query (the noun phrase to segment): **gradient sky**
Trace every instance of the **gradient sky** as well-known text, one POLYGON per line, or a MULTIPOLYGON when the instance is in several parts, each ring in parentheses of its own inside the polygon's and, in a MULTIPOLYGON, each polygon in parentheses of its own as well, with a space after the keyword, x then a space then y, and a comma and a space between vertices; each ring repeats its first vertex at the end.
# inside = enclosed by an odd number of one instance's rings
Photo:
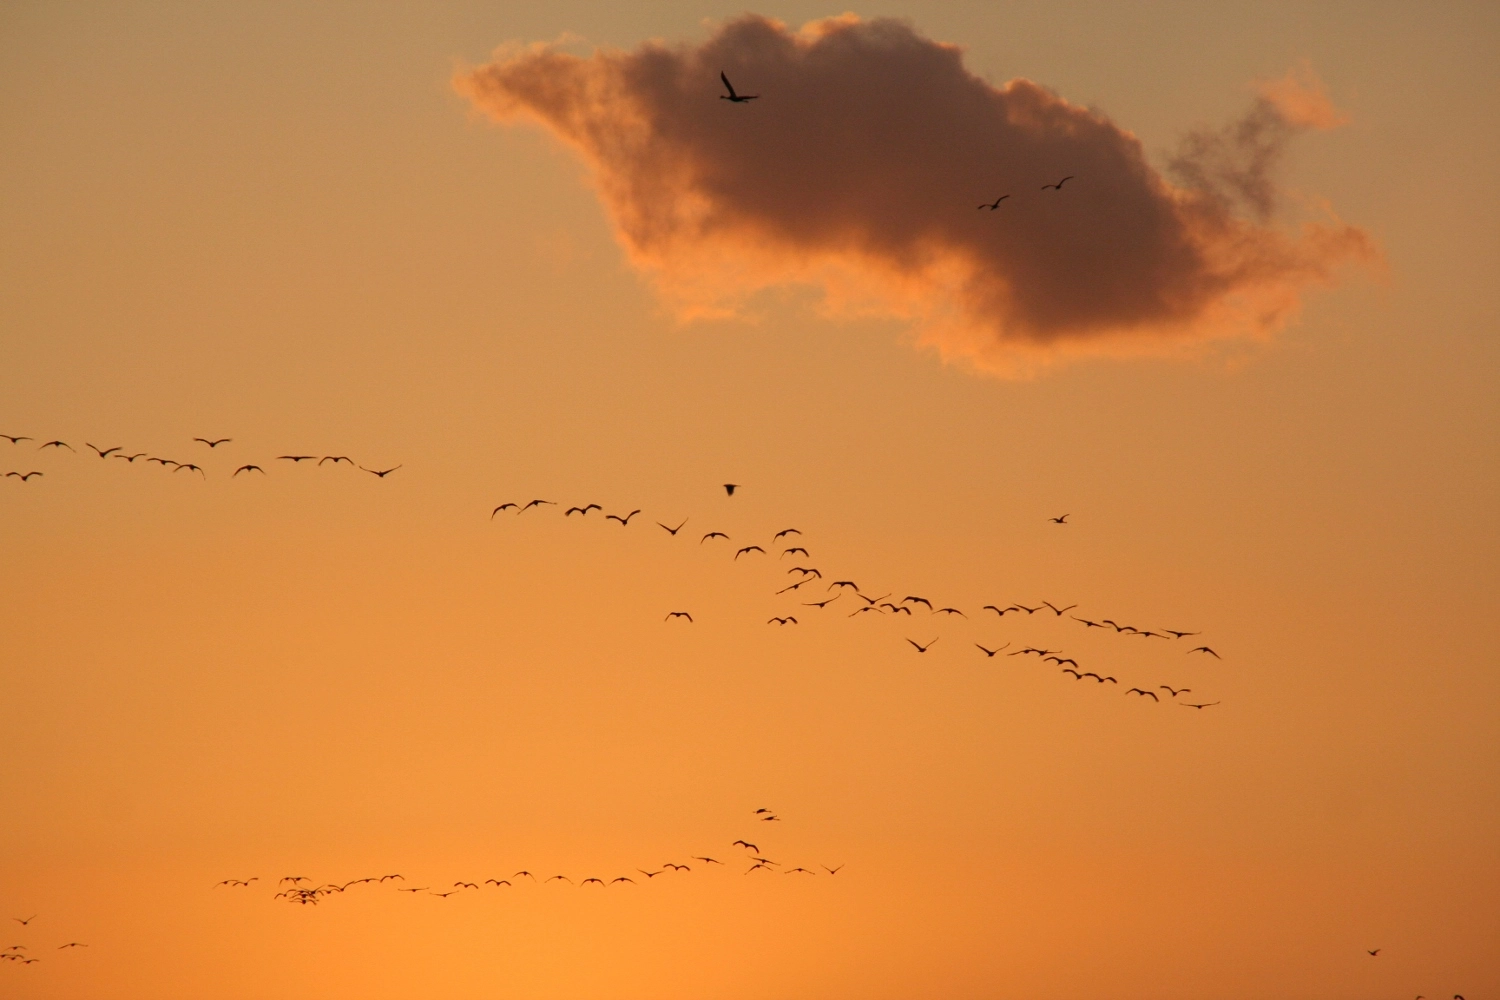
MULTIPOLYGON (((1300 315, 1276 334, 1171 357, 1077 358, 1016 380, 945 361, 900 317, 830 317, 807 288, 765 288, 744 317, 684 324, 627 254, 582 160, 539 128, 491 123, 451 83, 503 45, 576 37, 568 51, 704 39, 743 8, 703 3, 545 4, 8 4, 0 16, 0 431, 37 440, 0 447, 0 472, 40 470, 39 480, 0 479, 0 950, 21 943, 42 963, 0 962, 0 996, 24 998, 1042 998, 1487 997, 1500 993, 1499 393, 1500 19, 1492 5, 1302 4, 870 3, 855 14, 903 17, 994 85, 1023 76, 1131 131, 1159 169, 1189 131, 1233 122, 1261 82, 1309 66, 1349 123, 1295 139, 1277 175, 1289 200, 1328 203, 1378 245, 1384 263, 1306 292, 1300 315), (739 861, 733 838, 756 838, 787 865, 848 867, 818 878, 704 870, 606 890, 525 885, 440 899, 372 889, 302 908, 271 900, 280 875, 335 881, 400 871, 416 886, 535 872, 611 878, 702 853, 739 861), (827 576, 963 608, 968 620, 870 619, 772 596, 791 560, 739 560, 696 539, 711 528, 762 545, 792 526, 827 576), (1188 685, 1221 705, 1192 712, 1076 682, 1031 657, 985 659, 974 642, 1051 647, 1129 681, 1188 685), (1223 661, 1053 618, 978 611, 1045 600, 1145 627, 1199 630, 1223 661), (495 504, 537 497, 644 512, 628 526, 538 511, 487 519, 495 504), (93 457, 84 441, 202 464, 206 477, 93 457), (273 461, 284 453, 347 454, 391 477, 273 461), (55 437, 83 453, 34 450, 55 437), (235 439, 210 453, 195 435, 235 439), (795 608, 800 626, 763 624, 795 608)), ((755 10, 795 26, 842 10, 787 2, 755 10)))

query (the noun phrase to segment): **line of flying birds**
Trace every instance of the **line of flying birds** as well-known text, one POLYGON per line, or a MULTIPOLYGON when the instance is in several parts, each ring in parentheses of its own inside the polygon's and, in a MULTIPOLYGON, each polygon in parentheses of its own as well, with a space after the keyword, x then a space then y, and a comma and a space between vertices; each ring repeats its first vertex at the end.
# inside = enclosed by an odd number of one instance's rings
MULTIPOLYGON (((173 473, 183 471, 196 472, 207 479, 206 471, 199 464, 149 455, 145 452, 128 452, 124 446, 100 447, 85 441, 85 446, 101 459, 121 459, 133 465, 137 460, 143 460, 145 464, 159 464, 164 468, 171 465, 173 473)), ((385 469, 370 468, 356 462, 347 455, 328 455, 289 454, 276 456, 275 461, 288 461, 296 465, 306 461, 315 462, 318 467, 330 462, 335 466, 346 464, 382 479, 401 468, 401 464, 385 469)), ((232 437, 216 438, 194 437, 192 443, 205 445, 212 451, 218 447, 233 442, 232 437)), ((78 450, 65 441, 53 439, 38 445, 38 451, 49 449, 64 450, 78 454, 78 450)), ((241 464, 229 477, 234 478, 243 473, 267 474, 265 468, 257 464, 241 464)), ((6 478, 18 478, 24 483, 35 477, 42 477, 44 472, 33 470, 26 472, 12 471, 5 474, 6 478)), ((23 435, 0 434, 0 438, 16 446, 36 439, 23 435)))
MULTIPOLYGON (((720 78, 727 92, 726 94, 720 95, 720 99, 739 104, 744 104, 760 98, 760 94, 742 94, 738 93, 725 72, 721 70, 720 78)), ((999 196, 993 202, 983 203, 976 207, 980 210, 986 210, 994 211, 999 209, 1001 203, 1011 198, 1011 194, 1007 193, 999 196)), ((1060 192, 1067 182, 1075 179, 1075 175, 1068 175, 1053 183, 1040 186, 1041 191, 1054 190, 1060 192)))
MULTIPOLYGON (((970 615, 956 606, 939 606, 921 595, 906 595, 897 602, 891 592, 872 598, 854 580, 840 579, 826 582, 823 598, 800 605, 821 611, 846 596, 864 602, 845 617, 854 618, 868 614, 970 619, 970 615)), ((985 605, 976 613, 993 612, 1000 620, 1011 614, 1034 615, 1048 610, 1058 620, 1065 616, 1089 629, 1098 628, 1117 635, 1174 640, 1198 636, 1201 632, 1173 629, 1144 629, 1107 618, 1095 619, 1069 614, 1078 604, 1060 606, 1046 600, 1034 605, 1018 603, 985 605)), ((701 535, 697 545, 726 542, 733 551, 732 563, 744 557, 768 556, 778 548, 777 562, 791 556, 800 562, 812 559, 808 549, 801 544, 803 532, 795 527, 778 530, 764 545, 756 543, 736 547, 728 533, 714 529, 701 535)), ((597 501, 567 507, 553 499, 537 498, 524 502, 508 501, 491 508, 489 521, 508 511, 518 516, 534 510, 560 509, 565 519, 576 516, 583 522, 594 512, 626 529, 643 511, 637 508, 611 514, 597 501)), ((1117 677, 1083 668, 1076 659, 1061 656, 1062 651, 1029 647, 1006 654, 1012 656, 1034 653, 1075 679, 1120 686, 1117 677)), ((1164 696, 1183 707, 1202 709, 1217 706, 1220 701, 1178 702, 1179 695, 1194 693, 1192 688, 1163 684, 1127 687, 1122 694, 1161 703, 1164 696)), ((822 583, 825 575, 817 567, 799 564, 786 569, 785 574, 796 578, 775 591, 775 596, 791 593, 813 583, 822 583)), ((782 628, 803 624, 796 613, 769 616, 765 624, 782 628)), ((674 525, 658 520, 652 522, 674 540, 691 519, 684 518, 674 525)), ((696 623, 690 610, 668 610, 663 622, 696 623)), ((908 637, 904 640, 919 654, 926 654, 939 640, 938 636, 924 642, 908 637)), ((1201 645, 1187 650, 1187 655, 1202 654, 1220 661, 1220 655, 1209 646, 1201 645)), ((976 649, 991 659, 1012 643, 994 648, 975 642, 976 649)), ((1050 523, 1067 525, 1069 514, 1044 519, 1050 523)), ((722 484, 727 496, 732 496, 740 484, 722 484)))

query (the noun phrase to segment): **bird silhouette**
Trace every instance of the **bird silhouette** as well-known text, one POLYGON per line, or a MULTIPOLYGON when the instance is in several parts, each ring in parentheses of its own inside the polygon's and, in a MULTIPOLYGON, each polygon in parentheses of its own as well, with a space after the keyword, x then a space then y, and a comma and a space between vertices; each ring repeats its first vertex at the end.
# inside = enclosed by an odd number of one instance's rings
POLYGON ((496 887, 505 886, 512 886, 511 882, 507 880, 495 879, 487 879, 484 884, 488 885, 493 883, 496 887))
POLYGON ((834 868, 830 868, 825 865, 821 866, 831 875, 835 875, 846 865, 842 864, 834 868))
POLYGON ((0 438, 4 438, 14 445, 22 441, 29 441, 34 439, 28 436, 20 436, 5 434, 0 434, 0 438))
POLYGON ((290 460, 295 464, 305 460, 314 460, 318 456, 308 455, 284 455, 277 456, 277 460, 290 460))
POLYGON ((653 878, 658 875, 662 874, 664 870, 660 870, 653 872, 640 869, 637 869, 641 874, 645 875, 648 879, 653 878))
POLYGON ((397 891, 401 891, 411 893, 415 893, 427 891, 430 887, 399 888, 398 886, 397 891))
POLYGON ((146 452, 141 452, 128 455, 123 453, 117 454, 114 457, 118 459, 124 460, 132 464, 135 460, 146 456, 146 452))
POLYGON ((669 613, 663 621, 668 621, 673 618, 677 617, 686 618, 691 623, 693 619, 690 613, 678 611, 674 611, 669 613))
POLYGON ((1153 692, 1144 690, 1137 687, 1133 687, 1125 692, 1127 696, 1133 693, 1146 697, 1151 697, 1154 701, 1159 702, 1159 697, 1153 692))
POLYGON ((491 516, 492 520, 500 511, 516 507, 519 513, 519 506, 515 503, 505 503, 493 509, 491 516))
POLYGON ((950 607, 944 607, 932 612, 935 614, 947 614, 951 615, 955 614, 963 617, 967 617, 963 612, 958 609, 950 607))
POLYGON ((839 599, 840 595, 817 602, 804 602, 802 606, 807 606, 821 608, 839 599))
POLYGON ((739 549, 733 558, 736 560, 742 555, 752 552, 758 552, 765 555, 765 550, 761 547, 757 545, 751 545, 739 549))
POLYGON ((627 877, 618 877, 612 880, 610 884, 613 884, 621 882, 625 882, 635 884, 633 879, 627 877))
POLYGON ((788 555, 797 554, 805 556, 809 555, 808 550, 801 547, 790 547, 783 550, 780 557, 783 558, 788 555))
POLYGON ((700 540, 700 545, 708 540, 712 538, 723 538, 727 540, 731 537, 722 532, 713 531, 704 535, 700 540))
POLYGON ((29 918, 11 918, 23 926, 27 926, 36 918, 37 914, 33 914, 33 916, 29 918))
POLYGON ((758 846, 742 840, 736 840, 730 846, 742 846, 758 854, 759 850, 758 846))
POLYGON ((569 882, 569 884, 573 884, 572 879, 560 874, 559 875, 555 875, 546 879, 544 883, 556 880, 561 880, 569 882))
POLYGON ((398 466, 383 470, 378 470, 367 468, 362 466, 358 466, 361 470, 376 476, 382 479, 402 467, 399 463, 398 466))
POLYGON ((513 878, 524 876, 530 878, 534 881, 536 881, 535 877, 531 872, 523 870, 524 871, 519 871, 513 874, 513 878))
POLYGON ((242 472, 256 471, 265 474, 264 470, 259 465, 247 464, 236 469, 231 478, 238 476, 242 472))
POLYGON ((95 446, 90 443, 86 442, 86 446, 94 450, 100 459, 107 458, 110 454, 123 450, 120 446, 105 449, 101 449, 95 446))
POLYGON ((1223 659, 1213 650, 1206 646, 1200 646, 1188 651, 1190 654, 1196 652, 1203 652, 1213 656, 1215 659, 1223 659))
MULTIPOLYGON (((720 99, 728 100, 734 103, 742 103, 757 99, 760 95, 741 95, 737 93, 724 72, 721 70, 721 80, 728 91, 728 95, 720 95, 720 99)), ((731 484, 726 484, 726 488, 732 493, 734 486, 731 484)))
POLYGON ((397 874, 384 875, 378 879, 378 882, 382 883, 388 880, 400 880, 404 881, 404 876, 397 874))
POLYGON ((15 477, 20 479, 23 483, 29 481, 30 478, 43 476, 42 472, 33 470, 23 474, 23 473, 13 471, 6 473, 6 478, 15 477))
POLYGON ((1163 631, 1172 636, 1179 639, 1185 637, 1195 636, 1201 634, 1201 632, 1188 632, 1166 629, 1163 631))
POLYGON ((1048 521, 1059 524, 1067 524, 1067 518, 1071 516, 1070 514, 1065 514, 1059 517, 1052 517, 1047 519, 1048 521))
POLYGON ((794 534, 799 536, 803 533, 799 529, 789 528, 778 532, 773 537, 773 542, 777 541, 786 536, 794 534))
POLYGON ((905 639, 920 653, 924 653, 939 639, 935 638, 924 645, 919 644, 913 640, 905 639))
POLYGON ((683 519, 685 520, 675 528, 668 527, 660 522, 656 522, 659 526, 669 533, 671 536, 675 537, 678 532, 687 523, 687 519, 683 519))
POLYGON ((551 505, 556 505, 555 501, 535 499, 522 508, 518 513, 523 513, 531 508, 535 506, 550 504, 551 505))
POLYGON ((77 947, 88 947, 88 945, 77 941, 58 946, 58 950, 77 947))
POLYGON ((902 603, 920 603, 928 607, 929 611, 933 611, 933 606, 929 600, 925 598, 916 596, 908 596, 902 599, 902 603))
POLYGON ((726 483, 723 486, 728 496, 732 496, 737 488, 740 488, 740 484, 726 483))
POLYGON ((1171 696, 1175 698, 1182 693, 1191 693, 1191 689, 1184 688, 1180 689, 1175 689, 1168 685, 1159 685, 1159 689, 1168 691, 1171 696))
POLYGON ((577 506, 568 508, 565 512, 565 516, 571 516, 572 513, 578 513, 582 516, 586 516, 589 511, 597 509, 602 511, 602 507, 598 504, 591 503, 581 507, 577 506))
POLYGON ((994 657, 998 652, 1008 647, 1011 643, 1006 643, 1005 645, 992 650, 976 643, 976 646, 990 658, 994 657))
POLYGON ((692 859, 701 861, 708 863, 723 865, 724 863, 710 857, 702 856, 696 856, 692 859))
POLYGON ((587 878, 580 883, 580 887, 593 883, 597 883, 602 887, 607 884, 601 879, 596 877, 590 877, 592 878, 587 878))
POLYGON ((774 617, 768 620, 767 624, 771 624, 774 623, 783 626, 787 624, 798 624, 798 620, 792 616, 787 616, 785 617, 774 617))
POLYGON ((1062 186, 1069 180, 1073 179, 1074 175, 1068 175, 1054 184, 1044 185, 1040 190, 1046 190, 1050 189, 1061 190, 1062 186))
POLYGON ((195 464, 189 463, 178 463, 176 468, 174 468, 174 474, 183 470, 198 471, 206 480, 206 473, 199 467, 195 464))
POLYGON ((355 465, 354 461, 346 456, 324 456, 316 463, 320 468, 322 464, 332 461, 336 466, 339 462, 355 465))
POLYGON ((1012 196, 1007 194, 999 197, 993 202, 982 204, 976 207, 980 210, 988 209, 992 211, 998 209, 1000 203, 1012 196))
POLYGON ((76 451, 70 445, 60 440, 53 440, 39 446, 38 450, 43 450, 49 447, 59 447, 66 448, 71 451, 76 451))
POLYGON ((1221 703, 1217 701, 1212 703, 1179 703, 1183 707, 1187 707, 1197 709, 1201 709, 1214 706, 1221 703))
POLYGON ((195 437, 192 441, 203 443, 212 449, 217 447, 218 445, 231 442, 233 438, 223 438, 211 440, 201 437, 195 437))
POLYGON ((622 526, 628 526, 629 520, 641 511, 638 509, 631 512, 631 513, 623 517, 617 515, 609 514, 605 515, 607 519, 617 520, 622 526))
POLYGON ((1381 948, 1377 948, 1372 950, 1367 950, 1367 954, 1373 957, 1377 957, 1382 949, 1381 948))
POLYGON ((1076 603, 1060 609, 1049 602, 1045 601, 1044 600, 1043 605, 1051 609, 1059 617, 1061 617, 1063 613, 1078 606, 1076 603))

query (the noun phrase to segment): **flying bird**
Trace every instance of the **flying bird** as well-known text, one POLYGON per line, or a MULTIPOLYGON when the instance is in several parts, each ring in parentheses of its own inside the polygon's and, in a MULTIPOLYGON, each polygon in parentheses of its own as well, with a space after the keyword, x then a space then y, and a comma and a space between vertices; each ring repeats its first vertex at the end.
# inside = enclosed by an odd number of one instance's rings
MULTIPOLYGON (((737 93, 728 79, 725 73, 721 71, 721 80, 728 91, 728 95, 720 95, 720 99, 728 100, 734 103, 742 103, 757 99, 760 95, 741 95, 737 93)), ((727 489, 732 494, 735 484, 725 484, 727 489)))
POLYGON ((289 460, 295 463, 299 463, 304 460, 314 460, 318 456, 308 455, 283 455, 277 457, 277 460, 289 460))
POLYGON ((852 588, 858 593, 859 588, 855 582, 846 580, 832 582, 827 589, 831 590, 837 588, 847 587, 852 588))
POLYGON ((555 501, 544 500, 538 499, 534 499, 522 508, 518 513, 523 513, 532 507, 545 504, 556 505, 555 501))
POLYGON ((347 456, 325 456, 316 463, 319 467, 326 462, 332 461, 336 465, 341 462, 347 463, 353 465, 357 464, 347 456))
POLYGON ((804 868, 799 867, 791 869, 783 873, 784 874, 802 873, 813 874, 816 873, 804 868))
POLYGON ((1075 668, 1079 667, 1077 661, 1071 658, 1063 658, 1053 655, 1043 657, 1044 661, 1050 661, 1058 663, 1060 666, 1064 664, 1070 664, 1075 668))
POLYGON ((804 602, 802 606, 807 606, 821 608, 837 600, 838 596, 818 602, 804 602))
POLYGON ((1377 948, 1372 950, 1367 950, 1367 954, 1373 957, 1377 957, 1382 949, 1381 948, 1377 948))
POLYGON ((802 533, 799 529, 789 528, 776 533, 773 537, 773 542, 778 541, 785 536, 793 534, 800 536, 802 533))
POLYGON ((742 846, 756 853, 760 853, 758 846, 742 840, 735 840, 731 846, 742 846))
POLYGON ((596 877, 592 877, 584 880, 580 883, 580 887, 592 883, 596 883, 604 887, 607 884, 601 879, 596 877))
POLYGON ((702 861, 706 863, 711 863, 723 865, 724 863, 710 857, 697 856, 692 859, 702 861))
POLYGON ((1050 189, 1061 190, 1062 186, 1069 180, 1073 179, 1075 175, 1068 175, 1054 184, 1044 185, 1040 190, 1046 190, 1050 189))
POLYGON ((935 638, 925 645, 921 645, 914 641, 907 638, 906 640, 920 653, 924 653, 939 639, 935 638))
POLYGON ((1059 517, 1053 517, 1046 519, 1052 523, 1063 524, 1068 523, 1067 519, 1071 514, 1065 514, 1059 517))
POLYGON ((792 616, 788 616, 784 617, 774 617, 768 620, 767 624, 775 623, 783 626, 787 624, 798 624, 798 620, 792 616))
POLYGON ((1175 698, 1182 693, 1191 693, 1191 689, 1184 688, 1180 689, 1175 689, 1168 685, 1159 685, 1159 689, 1168 691, 1171 696, 1175 698))
POLYGON ((464 882, 460 881, 453 884, 454 889, 473 888, 477 890, 480 887, 476 884, 471 882, 464 882))
POLYGON ((484 884, 492 884, 497 887, 504 886, 512 886, 511 882, 507 880, 487 879, 484 884))
POLYGON ((728 496, 732 496, 737 488, 739 488, 740 484, 725 483, 723 486, 728 496))
POLYGON ((1178 639, 1185 637, 1195 636, 1201 634, 1201 632, 1187 632, 1165 629, 1163 631, 1178 639))
POLYGON ((649 879, 663 873, 664 869, 653 872, 645 871, 647 870, 637 869, 640 873, 644 875, 649 879))
POLYGON ((691 623, 693 619, 690 613, 678 611, 674 611, 669 613, 663 621, 668 621, 675 617, 679 617, 686 618, 691 623))
POLYGON ((500 511, 512 508, 517 508, 519 513, 519 506, 515 503, 506 503, 496 507, 492 512, 491 517, 492 521, 494 516, 500 512, 500 511))
POLYGON ((399 874, 392 874, 380 877, 378 881, 382 883, 388 880, 404 880, 403 876, 399 874))
POLYGON ((125 460, 132 464, 135 460, 146 456, 146 452, 141 452, 129 455, 122 453, 115 455, 114 458, 125 460))
POLYGON ((999 197, 993 202, 982 204, 976 207, 980 210, 988 209, 992 211, 998 209, 1000 203, 1012 196, 1007 194, 999 197))
POLYGON ((907 602, 924 604, 929 608, 929 612, 933 610, 931 602, 925 598, 914 596, 908 596, 902 599, 902 603, 907 603, 907 602))
POLYGON ((185 470, 198 471, 206 480, 206 474, 201 468, 194 464, 190 463, 178 463, 176 468, 174 469, 174 473, 185 470))
POLYGON ((1158 696, 1153 692, 1144 690, 1137 687, 1133 687, 1125 692, 1127 696, 1132 693, 1138 694, 1144 697, 1151 697, 1154 701, 1159 702, 1158 696))
POLYGON ((1075 678, 1075 680, 1081 680, 1083 675, 1076 669, 1064 667, 1061 672, 1072 674, 1075 678))
POLYGON ((685 520, 675 528, 668 527, 660 522, 655 522, 673 537, 681 530, 681 528, 687 523, 687 519, 683 519, 685 520))
POLYGON ((956 614, 962 617, 968 617, 958 609, 950 607, 945 607, 932 612, 935 614, 956 614))
POLYGON ((450 896, 455 894, 460 890, 451 890, 446 892, 430 892, 429 894, 445 899, 450 896))
POLYGON ((1061 617, 1063 613, 1077 607, 1077 604, 1071 605, 1060 609, 1049 602, 1045 601, 1044 600, 1043 605, 1051 609, 1059 617, 1061 617))
POLYGON ((615 520, 620 522, 622 526, 628 526, 629 520, 639 513, 639 509, 631 511, 631 513, 623 517, 611 514, 605 515, 607 519, 615 520))
POLYGON ((808 551, 804 548, 800 547, 790 547, 783 550, 781 554, 781 557, 791 554, 809 555, 808 551))
POLYGON ((977 643, 976 646, 990 658, 994 656, 1000 651, 1006 648, 1010 643, 1004 645, 993 650, 987 648, 977 643))
POLYGON ((108 457, 111 453, 121 451, 122 447, 118 446, 102 450, 90 443, 86 442, 86 446, 95 451, 101 459, 108 457))
POLYGON ((31 471, 23 474, 23 473, 13 471, 7 473, 6 478, 15 477, 21 479, 23 483, 29 481, 31 477, 43 476, 43 473, 39 471, 31 471))
POLYGON ((65 442, 58 440, 52 440, 39 446, 38 450, 43 450, 49 447, 64 447, 71 451, 75 450, 65 442))
POLYGON ((700 545, 704 542, 712 538, 723 538, 727 540, 731 537, 722 532, 714 531, 706 534, 700 539, 700 545))
POLYGON ((30 922, 34 920, 37 916, 35 913, 32 917, 23 919, 21 918, 11 918, 24 926, 28 926, 30 922))
POLYGON ((512 878, 524 876, 530 878, 535 882, 535 876, 531 872, 522 870, 524 871, 519 871, 513 874, 512 878))
POLYGON ((1190 654, 1196 652, 1203 652, 1213 656, 1216 660, 1222 658, 1212 649, 1206 646, 1200 646, 1188 651, 1190 654))
POLYGON ((571 884, 573 884, 572 879, 560 874, 548 878, 544 883, 556 880, 562 880, 567 881, 571 884))
POLYGON ((356 466, 360 469, 382 479, 403 466, 399 463, 398 466, 383 470, 377 470, 368 468, 361 466, 356 466))
POLYGON ((212 449, 217 447, 218 445, 231 442, 232 438, 224 438, 211 440, 201 437, 195 437, 192 441, 203 443, 212 449))
POLYGON ((231 478, 238 476, 241 472, 258 471, 265 475, 264 471, 259 465, 248 464, 240 467, 234 472, 231 478))
POLYGON ((786 570, 787 574, 796 573, 800 573, 822 579, 822 574, 818 569, 798 566, 786 570))
POLYGON ((1183 707, 1187 707, 1197 709, 1201 709, 1214 706, 1221 703, 1217 701, 1212 703, 1180 703, 1183 707))
POLYGON ((612 880, 610 884, 613 884, 621 882, 625 882, 635 884, 633 879, 627 877, 618 877, 612 880))
POLYGON ((831 875, 835 875, 846 865, 842 864, 834 868, 830 868, 825 865, 821 866, 831 875))
POLYGON ((26 441, 33 440, 33 438, 28 436, 16 436, 5 434, 0 434, 0 438, 5 438, 13 444, 17 444, 21 441, 26 441))
POLYGON ((798 589, 809 582, 811 578, 805 577, 786 587, 782 588, 776 592, 777 595, 798 589))
POLYGON ((565 517, 570 515, 576 512, 585 517, 589 511, 595 509, 602 510, 602 507, 597 504, 592 503, 581 507, 577 506, 571 507, 565 510, 565 517))
POLYGON ((750 545, 738 550, 734 558, 736 560, 742 555, 751 552, 760 552, 761 554, 765 554, 765 550, 757 545, 750 545))
POLYGON ((430 887, 402 888, 398 887, 397 891, 402 891, 411 893, 415 893, 427 891, 430 887))

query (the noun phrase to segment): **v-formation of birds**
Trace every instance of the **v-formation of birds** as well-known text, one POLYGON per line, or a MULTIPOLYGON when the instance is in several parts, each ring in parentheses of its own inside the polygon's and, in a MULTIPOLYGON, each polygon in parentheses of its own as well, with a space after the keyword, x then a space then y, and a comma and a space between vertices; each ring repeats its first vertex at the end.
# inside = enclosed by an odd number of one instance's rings
MULTIPOLYGON (((1051 602, 986 604, 976 611, 937 603, 916 593, 896 599, 894 590, 874 597, 851 579, 826 579, 822 569, 808 564, 812 558, 797 527, 786 528, 759 539, 735 539, 723 530, 684 532, 692 518, 654 519, 638 508, 610 512, 597 502, 566 505, 554 499, 536 498, 503 502, 490 510, 490 522, 503 515, 532 519, 547 512, 580 523, 601 519, 627 529, 634 523, 653 525, 664 533, 664 542, 695 545, 702 550, 718 549, 733 564, 768 563, 777 566, 780 582, 772 596, 817 597, 797 602, 804 610, 772 614, 764 623, 779 628, 799 626, 839 604, 854 609, 843 616, 856 619, 871 615, 908 619, 931 618, 936 623, 957 619, 984 620, 991 614, 1002 621, 1011 614, 1028 617, 1041 613, 1044 619, 1067 619, 1087 630, 1097 628, 1121 638, 1161 639, 1175 652, 1197 659, 1222 660, 1216 651, 1205 644, 1182 650, 1181 640, 1201 635, 1200 631, 1142 628, 1107 618, 1081 617, 1072 613, 1078 604, 1059 605, 1051 602), (804 595, 803 587, 815 588, 804 595)), ((1076 658, 1061 655, 1063 650, 1027 646, 1011 650, 1012 642, 992 646, 977 642, 973 645, 986 659, 1035 655, 1041 662, 1055 664, 1062 676, 1121 691, 1126 697, 1158 704, 1170 703, 1199 710, 1215 707, 1220 701, 1191 700, 1180 696, 1196 694, 1194 687, 1154 683, 1124 686, 1112 672, 1084 668, 1076 658)), ((685 626, 699 623, 691 608, 672 608, 663 614, 663 623, 685 626)), ((915 654, 927 654, 937 646, 942 635, 904 638, 915 654)), ((1064 515, 1042 519, 1053 524, 1070 524, 1064 515)), ((725 484, 726 495, 733 496, 736 484, 725 484)))
MULTIPOLYGON (((195 473, 206 479, 208 474, 197 461, 185 462, 140 451, 132 451, 123 446, 101 447, 90 442, 83 442, 84 451, 61 439, 51 439, 37 445, 35 450, 65 452, 85 457, 92 454, 103 460, 122 460, 132 466, 139 460, 143 466, 158 465, 163 471, 171 466, 171 472, 195 473)), ((228 476, 232 479, 242 476, 267 475, 266 465, 276 467, 277 463, 290 463, 294 468, 308 461, 318 466, 330 465, 335 469, 342 465, 365 472, 382 480, 404 466, 400 464, 386 468, 369 467, 345 455, 283 454, 255 463, 239 464, 228 476)), ((212 455, 222 446, 231 445, 234 439, 229 437, 216 438, 194 437, 189 444, 193 450, 212 455)), ((14 448, 28 447, 36 438, 25 435, 0 434, 0 441, 6 441, 14 448)), ((31 479, 45 477, 41 470, 15 471, 6 472, 4 478, 15 478, 27 484, 31 479)))

